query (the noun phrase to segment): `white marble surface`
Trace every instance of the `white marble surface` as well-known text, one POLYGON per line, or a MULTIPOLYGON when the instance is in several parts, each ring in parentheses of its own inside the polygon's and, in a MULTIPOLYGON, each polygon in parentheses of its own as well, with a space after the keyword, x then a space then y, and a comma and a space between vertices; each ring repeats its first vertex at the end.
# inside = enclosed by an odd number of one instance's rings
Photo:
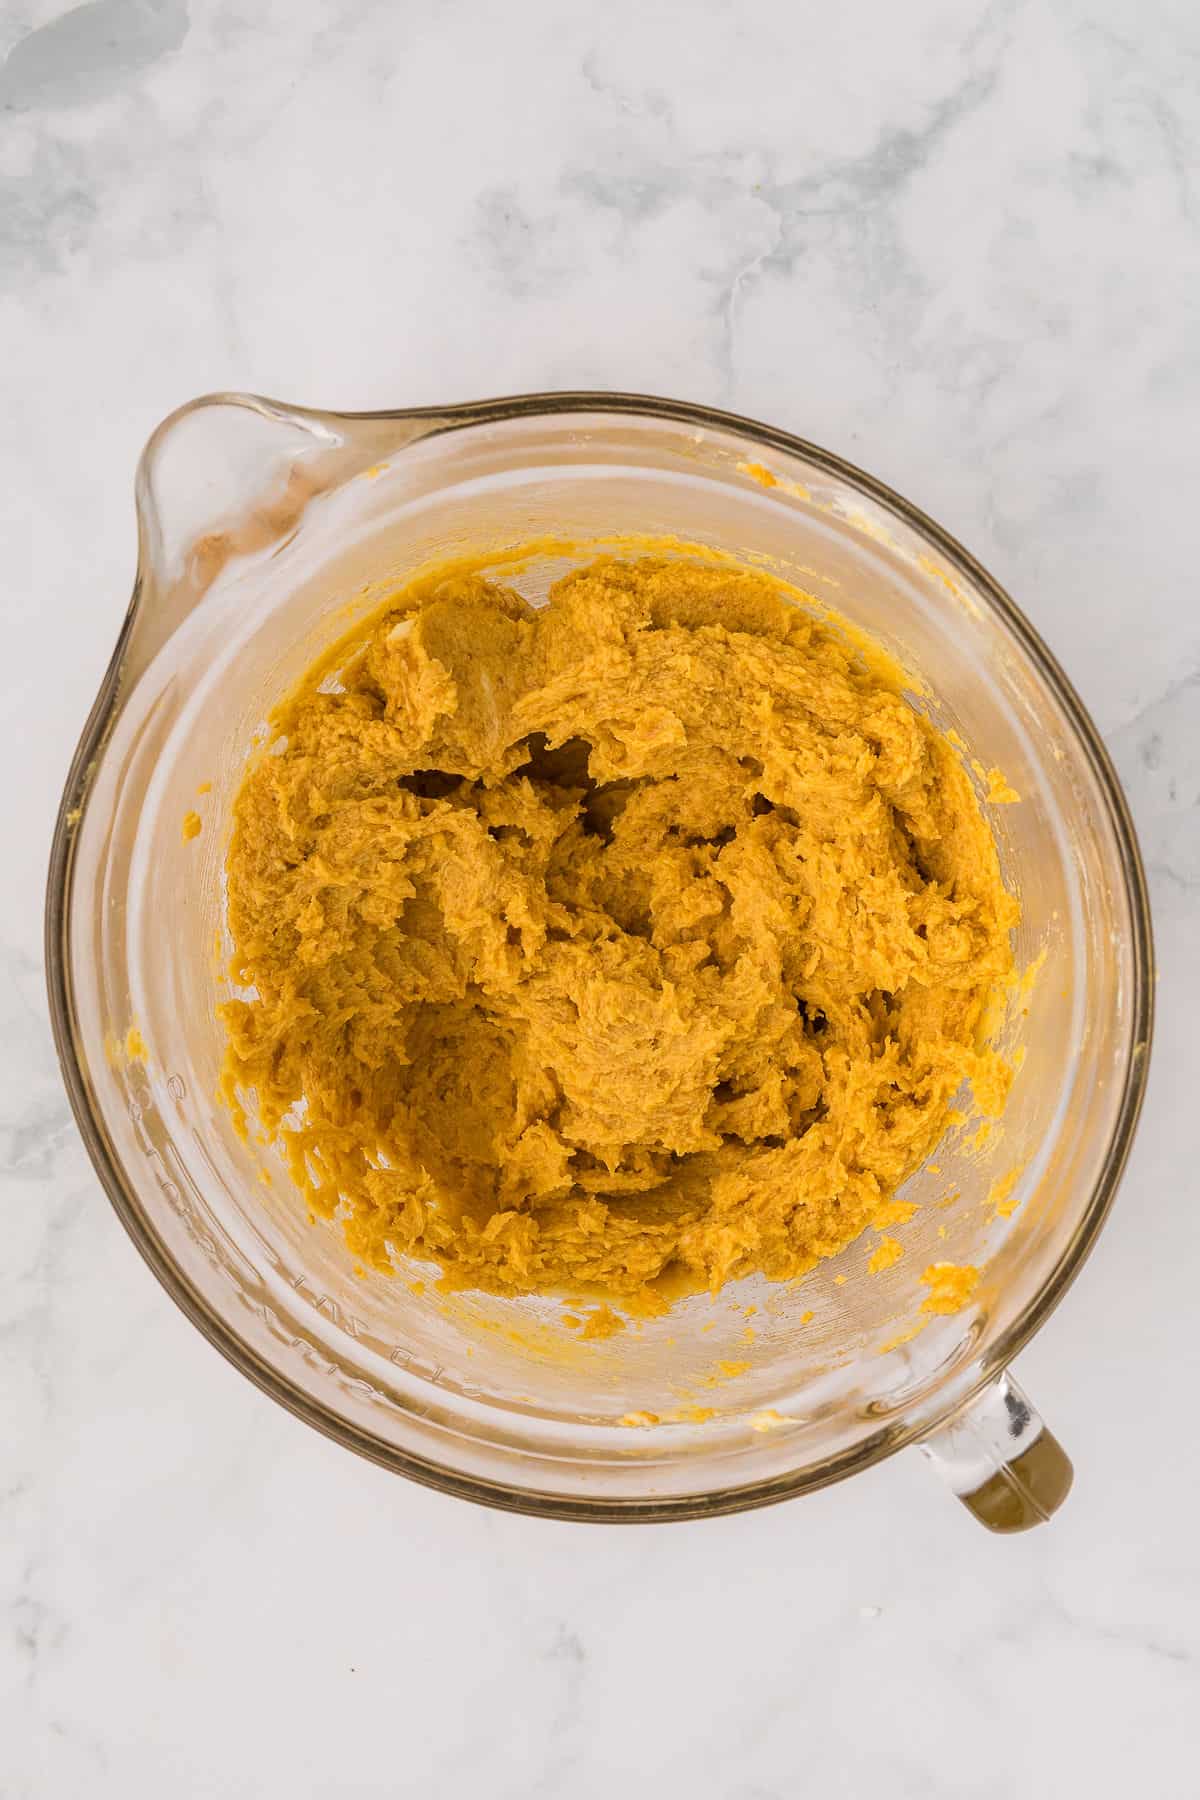
POLYGON ((1200 256, 1200 16, 1191 0, 853 0, 818 7, 789 0, 518 0, 91 0, 0 0, 0 299, 5 375, 0 421, 6 878, 0 885, 0 1797, 238 1797, 784 1797, 1196 1796, 1200 1670, 1197 1050, 1200 884, 1200 613, 1196 607, 1200 256), (744 409, 841 450, 912 495, 994 567, 1050 640, 1092 708, 1128 784, 1152 880, 1163 979, 1151 1094, 1119 1206, 1093 1260, 1020 1369, 1077 1460, 1077 1491, 1054 1526, 1016 1541, 987 1538, 910 1457, 795 1505, 707 1525, 590 1530, 489 1514, 407 1486, 326 1443, 258 1395, 202 1342, 143 1269, 101 1195, 66 1111, 46 1022, 40 964, 43 869, 58 788, 125 604, 132 570, 131 469, 146 433, 178 401, 220 386, 356 408, 573 384, 648 389, 744 409))

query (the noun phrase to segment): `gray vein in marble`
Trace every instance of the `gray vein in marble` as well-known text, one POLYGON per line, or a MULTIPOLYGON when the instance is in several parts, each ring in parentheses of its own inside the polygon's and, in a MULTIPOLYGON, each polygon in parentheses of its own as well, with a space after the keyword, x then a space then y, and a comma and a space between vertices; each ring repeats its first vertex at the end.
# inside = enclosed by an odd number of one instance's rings
POLYGON ((1156 898, 1166 889, 1187 904, 1200 889, 1200 749, 1195 740, 1196 719, 1200 710, 1200 666, 1187 666, 1155 694, 1139 702, 1119 726, 1109 732, 1108 740, 1139 822, 1139 835, 1148 878, 1156 898))
POLYGON ((5 1068, 9 1057, 20 1066, 22 1079, 17 1080, 15 1066, 0 1089, 0 1181, 20 1176, 44 1179, 56 1173, 60 1151, 77 1143, 47 1020, 41 1004, 42 976, 38 961, 12 948, 0 948, 0 1068, 5 1068))
POLYGON ((1124 1626, 1086 1617, 1069 1607, 1056 1592, 1047 1587, 1043 1592, 1046 1609, 1050 1616, 1085 1641, 1135 1652, 1157 1661, 1174 1665, 1191 1666, 1197 1661, 1197 1648, 1177 1641, 1171 1641, 1134 1623, 1124 1626))
MULTIPOLYGON (((616 213, 625 232, 641 226, 687 197, 717 216, 741 205, 749 210, 741 228, 756 239, 745 254, 729 253, 718 239, 707 255, 715 290, 711 308, 718 327, 717 360, 727 391, 734 381, 738 310, 750 285, 766 271, 785 275, 831 231, 853 230, 841 249, 857 261, 870 289, 888 291, 893 307, 901 290, 915 306, 926 285, 906 254, 888 212, 893 202, 925 168, 956 130, 994 96, 1004 42, 983 67, 971 70, 950 91, 932 101, 920 126, 884 125, 874 143, 858 156, 837 160, 793 180, 750 179, 755 164, 769 166, 770 156, 753 148, 687 156, 680 146, 669 100, 657 92, 634 93, 600 74, 596 55, 585 58, 581 70, 586 84, 623 118, 645 122, 657 146, 624 140, 618 152, 595 165, 567 167, 559 182, 559 194, 616 213)), ((482 198, 477 228, 480 248, 508 293, 521 296, 540 286, 561 225, 556 211, 537 221, 525 211, 512 188, 494 191, 482 198)), ((971 49, 991 35, 1012 9, 1007 3, 990 7, 968 38, 971 49)))
MULTIPOLYGON (((827 212, 841 214, 888 202, 929 165, 929 160, 954 130, 992 97, 999 74, 995 66, 971 74, 929 107, 929 117, 920 128, 886 127, 872 146, 861 155, 815 170, 812 174, 772 187, 767 201, 785 222, 827 212), (830 203, 813 208, 801 204, 812 195, 830 203)), ((772 262, 786 268, 794 250, 785 242, 772 262)))
POLYGON ((551 288, 559 276, 566 272, 557 243, 556 219, 536 219, 525 209, 514 186, 507 186, 482 190, 476 202, 471 241, 476 253, 500 280, 506 292, 518 298, 551 288))
POLYGON ((43 1654, 57 1650, 66 1640, 71 1627, 38 1592, 40 1569, 36 1559, 31 1556, 25 1559, 11 1609, 14 1645, 24 1664, 26 1687, 32 1686, 36 1680, 43 1654))
POLYGON ((138 106, 127 131, 91 151, 39 124, 32 141, 28 168, 0 173, 0 288, 16 291, 39 276, 63 277, 74 262, 86 253, 96 274, 120 263, 129 247, 113 220, 121 196, 130 182, 145 180, 159 189, 160 202, 141 225, 137 253, 159 260, 179 251, 213 223, 202 164, 191 158, 167 175, 162 162, 169 145, 166 125, 153 109, 138 106))
MULTIPOLYGON (((1196 145, 1189 145, 1186 125, 1165 92, 1161 65, 1147 63, 1144 44, 1137 36, 1126 36, 1113 29, 1110 23, 1085 19, 1078 28, 1078 36, 1104 45, 1128 71, 1145 70, 1145 83, 1134 96, 1157 134, 1173 177, 1176 195, 1183 216, 1194 226, 1200 219, 1195 188, 1197 173, 1196 145)), ((1173 46, 1173 63, 1183 79, 1185 93, 1195 94, 1195 77, 1186 73, 1187 62, 1200 63, 1200 45, 1190 45, 1182 32, 1173 46)))
POLYGON ((0 1179, 17 1174, 45 1179, 55 1174, 57 1153, 74 1138, 74 1121, 65 1096, 51 1093, 39 1094, 22 1106, 14 1118, 0 1117, 0 1179))
POLYGON ((1152 884, 1156 881, 1165 881, 1178 890, 1186 894, 1200 892, 1200 875, 1189 875, 1182 872, 1170 863, 1159 859, 1151 859, 1146 864, 1146 873, 1152 884))
POLYGON ((570 1787, 572 1770, 577 1760, 574 1735, 579 1725, 588 1658, 583 1641, 579 1634, 560 1622, 541 1659, 554 1672, 558 1691, 544 1729, 546 1739, 540 1769, 527 1790, 531 1800, 552 1800, 570 1787))
POLYGON ((94 1773, 103 1775, 109 1771, 112 1763, 111 1743, 107 1741, 98 1733, 83 1726, 77 1721, 55 1716, 47 1721, 47 1730, 51 1737, 82 1752, 92 1766, 94 1773))
MULTIPOLYGON (((995 96, 1006 43, 1001 44, 984 67, 970 70, 963 80, 928 106, 926 119, 918 128, 886 124, 875 142, 860 155, 829 164, 791 181, 758 183, 754 192, 776 219, 776 244, 739 273, 719 303, 726 323, 722 362, 731 380, 735 363, 736 306, 745 282, 752 273, 786 274, 832 230, 837 237, 837 254, 851 259, 858 268, 866 298, 888 296, 899 365, 912 357, 912 339, 905 325, 928 294, 928 282, 906 251, 892 214, 893 203, 926 168, 959 128, 995 96)), ((1006 6, 990 8, 971 39, 978 43, 1010 9, 1006 6)), ((985 385, 994 385, 1007 370, 1004 363, 991 369, 985 385)))
POLYGON ((88 178, 88 155, 79 148, 39 136, 27 173, 0 175, 0 279, 14 286, 16 277, 57 272, 63 267, 66 257, 86 240, 100 213, 98 194, 88 178))
POLYGON ((1200 666, 1187 668, 1183 673, 1170 680, 1164 688, 1139 703, 1135 711, 1110 729, 1108 736, 1112 740, 1137 727, 1151 711, 1158 709, 1195 688, 1200 688, 1200 666))

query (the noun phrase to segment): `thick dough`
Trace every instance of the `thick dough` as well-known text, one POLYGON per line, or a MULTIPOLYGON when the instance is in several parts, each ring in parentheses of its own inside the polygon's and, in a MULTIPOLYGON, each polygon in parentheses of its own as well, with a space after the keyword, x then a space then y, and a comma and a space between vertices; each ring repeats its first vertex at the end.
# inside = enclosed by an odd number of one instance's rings
POLYGON ((986 1004, 1009 973, 1016 905, 1001 883, 994 842, 956 755, 879 666, 758 573, 685 561, 607 559, 559 580, 543 610, 469 572, 406 589, 332 679, 318 669, 275 718, 276 738, 246 777, 236 802, 227 871, 234 979, 251 997, 227 1002, 226 1094, 281 1140, 314 1213, 341 1217, 352 1250, 381 1268, 403 1255, 437 1262, 453 1284, 510 1292, 599 1286, 628 1297, 683 1280, 717 1286, 753 1271, 793 1278, 853 1240, 936 1144, 964 1078, 985 1106, 1002 1104, 1007 1070, 979 1041, 986 1004))

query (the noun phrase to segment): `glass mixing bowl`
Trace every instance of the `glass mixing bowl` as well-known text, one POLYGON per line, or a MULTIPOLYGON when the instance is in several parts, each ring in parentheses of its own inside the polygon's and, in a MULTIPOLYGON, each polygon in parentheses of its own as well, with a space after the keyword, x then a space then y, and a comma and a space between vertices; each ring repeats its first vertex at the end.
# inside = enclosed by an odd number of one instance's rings
POLYGON ((1101 1228, 1129 1148, 1144 1086, 1152 1013, 1151 933, 1143 876, 1127 807, 1094 727, 1044 644, 997 584, 945 533, 897 495, 834 456, 776 430, 682 402, 579 392, 363 416, 315 412, 238 394, 198 399, 157 428, 137 472, 139 571, 128 616, 69 774, 53 845, 47 905, 48 978, 54 1029, 73 1108, 100 1178, 143 1256, 190 1318, 233 1363, 304 1420, 386 1466, 457 1494, 523 1511, 600 1520, 673 1519, 735 1510, 802 1493, 919 1442, 980 1518, 1000 1530, 1046 1518, 1070 1486, 1070 1464, 1005 1369, 1062 1295, 1101 1228), (1022 799, 991 810, 1006 880, 1022 902, 1017 961, 1026 971, 1000 1035, 1024 1053, 1004 1118, 988 1135, 962 1123, 903 1191, 919 1204, 894 1267, 868 1277, 869 1235, 795 1285, 753 1280, 679 1301, 666 1316, 593 1341, 565 1329, 560 1300, 440 1294, 434 1271, 413 1267, 395 1279, 356 1273, 337 1226, 311 1223, 269 1146, 240 1140, 215 1096, 222 1051, 223 836, 231 798, 269 710, 317 655, 396 583, 430 560, 554 537, 577 545, 536 559, 520 580, 528 594, 622 534, 678 539, 765 564, 880 641, 913 676, 913 703, 962 737, 968 757, 1001 769, 1022 799), (949 1317, 922 1312, 922 1270, 933 1262, 975 1263, 983 1273, 970 1305, 949 1317), (194 807, 204 829, 185 843, 180 823, 194 807))

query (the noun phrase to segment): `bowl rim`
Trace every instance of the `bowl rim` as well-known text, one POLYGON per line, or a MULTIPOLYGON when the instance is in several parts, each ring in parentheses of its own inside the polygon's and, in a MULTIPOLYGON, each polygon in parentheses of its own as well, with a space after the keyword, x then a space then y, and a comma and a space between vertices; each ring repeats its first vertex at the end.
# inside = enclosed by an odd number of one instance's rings
POLYGON ((270 1398, 335 1442, 422 1485, 499 1509, 535 1516, 606 1523, 683 1520, 745 1511, 829 1486, 936 1432, 1005 1369, 1054 1311, 1086 1260, 1109 1213, 1132 1146, 1147 1082, 1154 1014, 1154 949, 1147 884, 1128 802, 1096 726, 1056 658, 1006 590, 952 535, 896 490, 838 455, 778 427, 702 404, 622 391, 554 390, 440 406, 349 412, 305 408, 247 393, 221 392, 198 397, 170 413, 151 434, 138 465, 138 494, 157 448, 176 423, 196 410, 217 405, 247 407, 270 417, 314 423, 427 422, 422 439, 479 424, 580 413, 625 414, 719 430, 753 447, 797 456, 885 507, 934 546, 954 571, 966 577, 1020 645, 1060 704, 1102 794, 1114 833, 1132 926, 1132 994, 1128 1057, 1123 1089, 1097 1185, 1050 1277, 981 1359, 968 1386, 956 1387, 946 1405, 908 1424, 890 1423, 816 1467, 707 1493, 656 1498, 594 1499, 561 1492, 542 1492, 465 1474, 396 1447, 295 1387, 253 1351, 172 1262, 129 1184, 95 1101, 79 1048, 68 933, 72 907, 75 833, 118 706, 126 653, 145 590, 141 564, 114 650, 70 764, 57 815, 48 865, 44 935, 49 1010, 58 1059, 75 1119, 97 1176, 127 1233, 168 1294, 215 1348, 270 1398))

